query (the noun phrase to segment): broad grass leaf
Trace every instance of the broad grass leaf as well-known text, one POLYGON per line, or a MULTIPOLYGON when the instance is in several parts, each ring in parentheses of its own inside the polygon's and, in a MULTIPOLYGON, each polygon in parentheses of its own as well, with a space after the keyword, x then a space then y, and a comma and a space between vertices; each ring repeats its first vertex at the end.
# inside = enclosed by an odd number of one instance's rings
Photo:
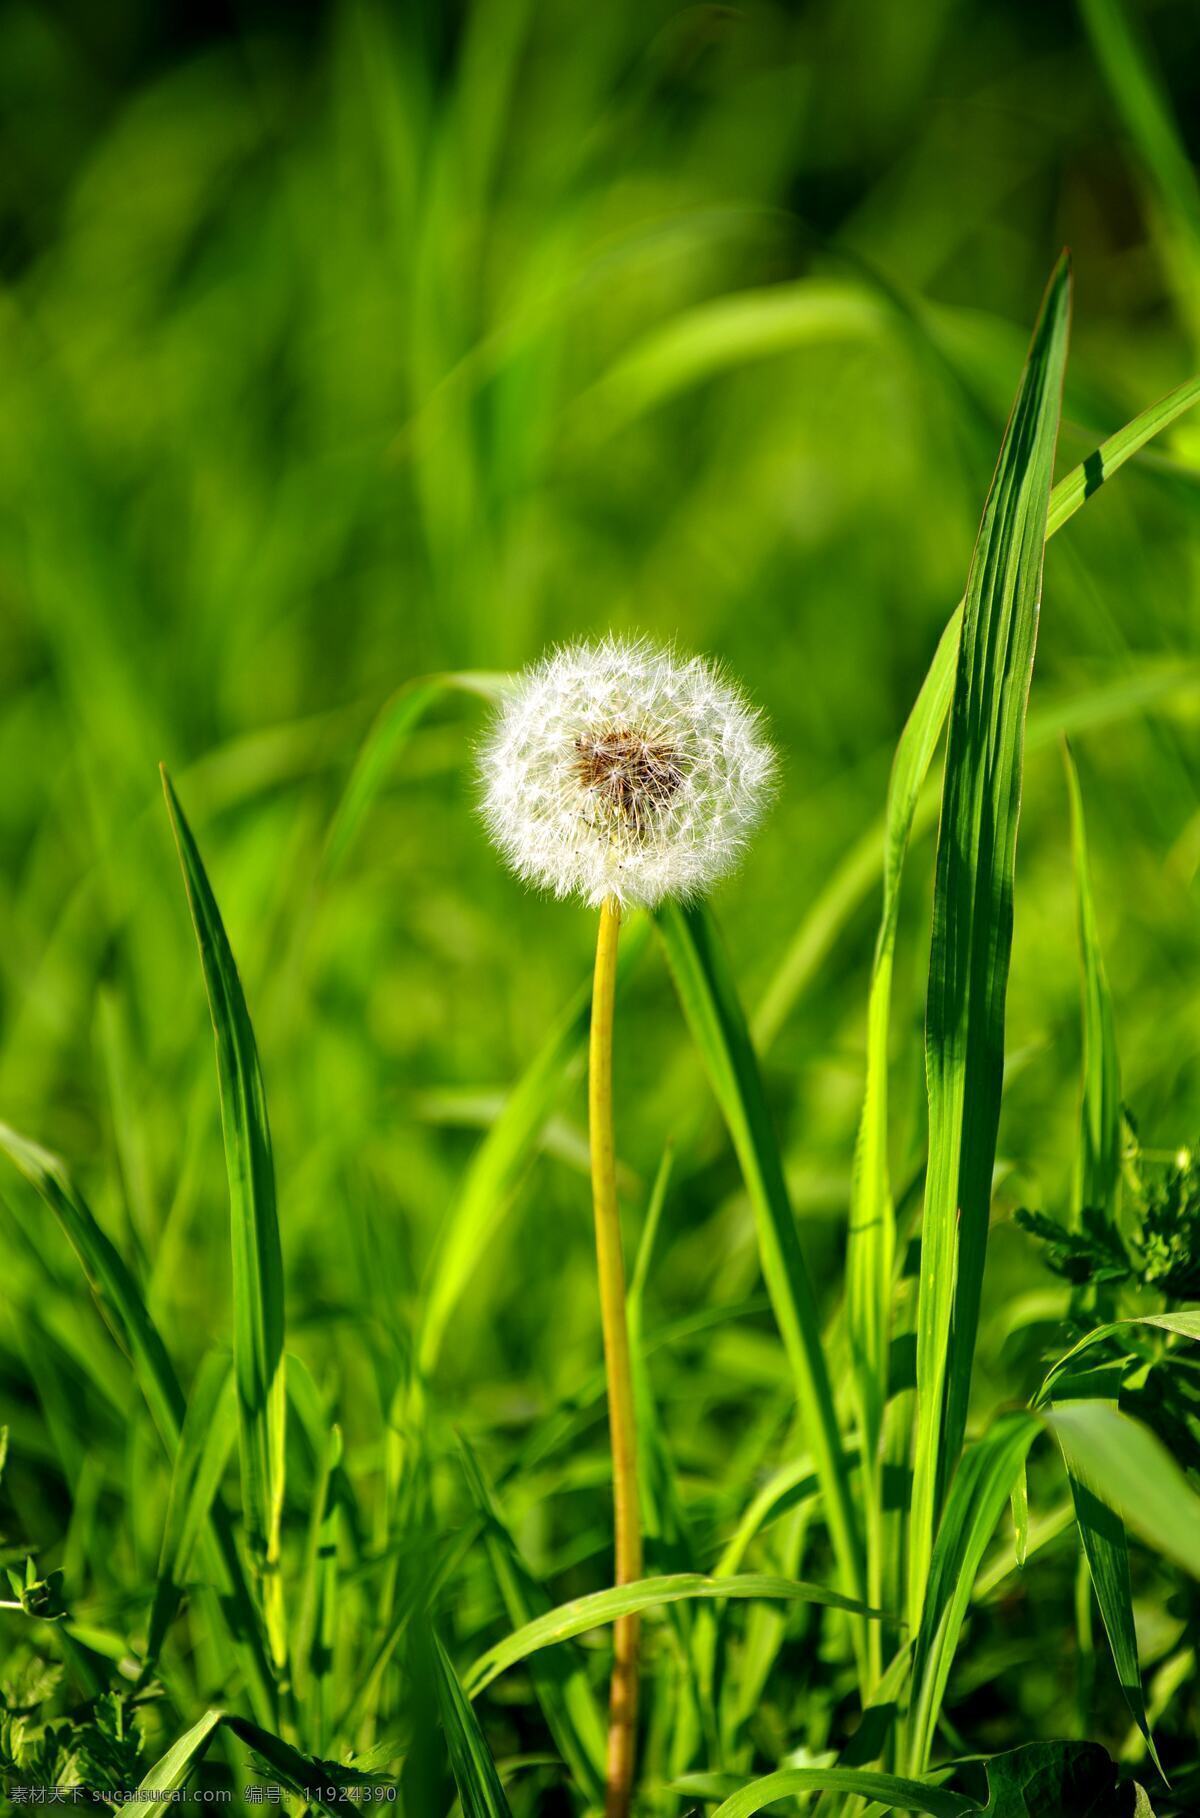
POLYGON ((878 1619, 882 1615, 859 1602, 817 1585, 763 1574, 747 1574, 719 1578, 694 1574, 677 1574, 645 1579, 580 1597, 535 1619, 480 1656, 470 1668, 464 1684, 472 1699, 504 1671, 539 1650, 609 1624, 624 1616, 690 1599, 774 1599, 812 1603, 878 1619))
POLYGON ((1042 1416, 1060 1444, 1072 1474, 1124 1520, 1128 1528, 1152 1548, 1200 1580, 1200 1499, 1162 1441, 1148 1427, 1110 1404, 1098 1400, 1065 1402, 1054 1405, 1042 1416))
POLYGON ((858 1525, 849 1490, 847 1465, 836 1417, 813 1286, 801 1248, 757 1059, 726 953, 709 910, 703 903, 686 907, 670 901, 657 912, 655 920, 688 1024, 725 1120, 755 1214, 763 1275, 793 1374, 804 1427, 823 1492, 825 1514, 844 1587, 854 1596, 860 1595, 864 1582, 858 1525))
POLYGON ((276 1205, 274 1168, 264 1086, 253 1029, 228 938, 196 843, 164 768, 163 784, 198 945, 214 1032, 230 1202, 233 1275, 234 1367, 237 1390, 244 1515, 250 1545, 263 1578, 263 1597, 269 1638, 277 1662, 285 1657, 286 1642, 279 1558, 285 1471, 286 1397, 283 1264, 276 1205))
POLYGON ((137 1795, 119 1808, 135 1818, 159 1818, 164 1807, 174 1803, 161 1796, 183 1787, 194 1768, 202 1758, 222 1718, 220 1710, 210 1710, 159 1759, 138 1785, 137 1795))
POLYGON ((488 1746, 470 1703, 440 1640, 435 1634, 432 1639, 434 1682, 452 1770, 462 1805, 464 1818, 511 1818, 511 1811, 488 1746))
POLYGON ((909 1617, 920 1622, 941 1489, 961 1446, 975 1345, 1002 1088, 1005 1004, 1012 936, 1014 867, 1022 778, 1025 717, 1035 649, 1046 524, 1066 357, 1070 295, 1069 267, 1064 259, 1051 281, 1009 423, 976 545, 966 593, 950 722, 937 856, 926 1028, 926 1064, 929 1104, 929 1155, 922 1234, 917 1333, 917 1420, 909 1559, 909 1617))

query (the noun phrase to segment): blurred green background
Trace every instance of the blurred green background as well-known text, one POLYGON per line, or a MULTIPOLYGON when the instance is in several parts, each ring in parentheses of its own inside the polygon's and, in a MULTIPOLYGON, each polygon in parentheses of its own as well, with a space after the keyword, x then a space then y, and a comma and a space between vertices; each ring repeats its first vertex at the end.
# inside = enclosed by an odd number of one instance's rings
MULTIPOLYGON (((591 915, 531 897, 499 869, 475 814, 470 752, 485 710, 467 697, 438 709, 405 746, 336 876, 321 869, 326 831, 372 719, 401 684, 429 671, 515 667, 563 637, 640 629, 722 657, 766 710, 784 761, 778 806, 718 908, 748 1003, 757 1005, 800 930, 812 959, 766 1063, 807 1247, 835 1304, 858 1104, 877 877, 829 902, 821 893, 882 812, 891 750, 956 599, 1041 289, 1063 242, 1073 249, 1077 297, 1059 471, 1200 364, 1200 197, 1186 139, 1200 120, 1200 18, 1190 0, 1141 5, 854 0, 791 7, 549 4, 246 6, 209 14, 116 1, 107 8, 0 6, 0 1116, 69 1157, 106 1226, 136 1259, 184 1377, 228 1325, 227 1207, 207 1011, 155 766, 166 759, 202 847, 242 971, 262 1053, 276 1147, 291 1344, 340 1395, 353 1465, 369 1480, 439 1231, 480 1131, 590 967, 591 915)), ((1073 520, 1049 551, 1032 712, 1045 720, 1071 704, 1128 1100, 1150 1147, 1173 1148, 1200 1128, 1197 871, 1200 861, 1200 424, 1187 419, 1073 520)), ((0 1384, 15 1447, 6 1485, 23 1531, 53 1549, 82 1488, 105 1517, 84 1526, 76 1581, 116 1600, 156 1556, 164 1489, 125 1499, 151 1456, 145 1430, 98 1397, 77 1357, 102 1343, 66 1247, 6 1176, 0 1214, 10 1292, 0 1320, 0 1384)), ((981 1369, 988 1396, 1029 1392, 1028 1365, 1001 1345, 1011 1296, 1048 1285, 1006 1206, 1065 1207, 1079 1091, 1078 983, 1066 792, 1053 736, 1030 753, 1021 841, 1001 1181, 981 1369)), ((455 1420, 498 1447, 595 1363, 598 1332, 578 1081, 453 1319, 440 1381, 455 1420)), ((658 1317, 744 1299, 758 1288, 753 1228, 657 954, 632 980, 618 1037, 619 1115, 632 1233, 665 1136, 682 1148, 649 1297, 658 1317)), ((702 1528, 729 1516, 720 1490, 735 1439, 770 1430, 789 1400, 770 1320, 746 1318, 655 1365, 679 1468, 702 1528)), ((896 1025, 897 1167, 922 1142, 921 1040, 932 841, 916 844, 900 945, 896 1025)), ((603 1499, 569 1499, 529 1518, 582 1557, 605 1546, 603 1499)))

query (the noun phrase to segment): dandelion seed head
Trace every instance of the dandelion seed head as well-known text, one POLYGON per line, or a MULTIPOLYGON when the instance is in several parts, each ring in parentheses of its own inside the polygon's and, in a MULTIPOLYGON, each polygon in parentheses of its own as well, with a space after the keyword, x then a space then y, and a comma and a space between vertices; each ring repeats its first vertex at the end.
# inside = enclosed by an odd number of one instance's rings
POLYGON ((511 868, 525 880, 562 896, 579 895, 595 906, 612 896, 625 905, 651 906, 668 896, 695 897, 735 867, 769 797, 776 759, 760 728, 760 716, 726 677, 703 658, 679 656, 646 640, 608 639, 560 648, 521 675, 499 712, 480 752, 483 814, 492 838, 511 868))

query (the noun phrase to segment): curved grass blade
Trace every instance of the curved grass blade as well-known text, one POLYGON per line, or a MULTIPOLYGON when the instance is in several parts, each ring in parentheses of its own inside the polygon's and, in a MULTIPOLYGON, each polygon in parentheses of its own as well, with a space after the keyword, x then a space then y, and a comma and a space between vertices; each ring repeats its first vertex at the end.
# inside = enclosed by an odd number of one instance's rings
POLYGON ((1083 992, 1083 1084, 1074 1188, 1074 1215, 1077 1223, 1085 1207, 1105 1212, 1113 1223, 1118 1222, 1117 1198, 1120 1179, 1122 1102, 1112 1003, 1101 950, 1091 886, 1085 821, 1078 775, 1068 741, 1063 748, 1070 800, 1083 992))
MULTIPOLYGON (((602 1804, 606 1728, 581 1659, 560 1652, 530 1661, 530 1677, 549 1729, 580 1791, 594 1805, 602 1804)), ((511 1622, 523 1626, 549 1612, 552 1602, 518 1550, 472 1448, 460 1434, 459 1441, 469 1493, 484 1524, 484 1541, 511 1622)))
POLYGON ((927 1594, 913 1654, 908 1769, 917 1775, 927 1768, 949 1674, 983 1554, 1009 1499, 1040 1425, 1036 1415, 1020 1412, 1002 1416, 983 1439, 964 1452, 952 1482, 930 1568, 927 1594))
MULTIPOLYGON (((423 1303, 423 1319, 418 1345, 418 1366, 425 1379, 435 1370, 449 1321, 464 1289, 476 1271, 482 1247, 511 1202, 517 1179, 558 1099, 572 1067, 586 1046, 590 1018, 591 981, 577 991, 474 1153, 460 1194, 441 1233, 423 1303)), ((632 919, 624 932, 618 964, 618 986, 625 982, 645 949, 649 925, 641 918, 632 919)))
POLYGON ((216 1729, 223 1719, 220 1710, 210 1710, 158 1760, 139 1784, 136 1796, 120 1808, 135 1818, 160 1818, 164 1805, 175 1803, 162 1797, 183 1787, 193 1769, 202 1758, 216 1729))
POLYGON ((754 1210, 763 1273, 794 1378, 805 1434, 822 1487, 825 1515, 844 1587, 854 1598, 861 1596, 864 1580, 857 1521, 850 1495, 847 1466, 833 1401, 813 1285, 802 1252, 757 1061, 729 963, 709 910, 702 904, 685 907, 669 901, 654 917, 686 1017, 728 1129, 754 1210))
POLYGON ((493 1759, 475 1714, 441 1642, 435 1633, 432 1638, 434 1684, 453 1774, 459 1792, 464 1818, 511 1818, 511 1811, 493 1759))
POLYGON ((361 747, 328 829, 321 865, 323 876, 329 880, 342 867, 367 815, 402 747, 430 708, 451 692, 467 692, 493 701, 502 695, 510 680, 503 673, 459 672, 418 678, 405 684, 389 698, 377 715, 361 747))
POLYGON ((286 1657, 286 1634, 280 1566, 280 1535, 285 1473, 286 1400, 283 1266, 275 1197, 275 1177, 264 1087, 254 1034, 232 952, 197 846, 164 767, 163 785, 199 949, 214 1032, 230 1200, 234 1322, 233 1356, 238 1399, 240 1453, 245 1524, 251 1551, 263 1580, 263 1601, 269 1640, 277 1664, 286 1657))
POLYGON ((197 1373, 180 1434, 170 1492, 155 1592, 151 1611, 143 1676, 148 1676, 157 1661, 168 1630, 178 1608, 195 1547, 209 1517, 237 1433, 230 1357, 223 1351, 208 1352, 197 1373))
POLYGON ((952 704, 936 868, 926 1034, 929 1141, 917 1325, 917 1421, 909 1547, 909 1618, 919 1625, 940 1497, 962 1443, 978 1319, 1003 1075, 1004 1014, 1011 944, 1013 883, 1022 776, 1024 727, 1036 640, 1045 532, 1066 356, 1070 297, 1069 266, 1064 258, 1051 280, 992 483, 968 582, 952 704))
POLYGON ((479 1657, 468 1672, 464 1686, 472 1699, 503 1672, 536 1651, 642 1611, 692 1599, 775 1599, 812 1603, 880 1620, 884 1613, 818 1585, 762 1574, 748 1574, 720 1578, 695 1574, 676 1574, 640 1580, 575 1599, 533 1620, 479 1657))
POLYGON ((1054 1364, 1044 1380, 1034 1405, 1040 1406, 1050 1400, 1055 1383, 1067 1372, 1068 1367, 1082 1351, 1130 1326, 1150 1326, 1174 1335, 1200 1341, 1200 1311, 1184 1311, 1180 1312, 1132 1316, 1103 1324, 1086 1335, 1054 1364))
POLYGON ((786 1799, 815 1792, 831 1792, 875 1801, 872 1809, 881 1813, 896 1810, 926 1815, 930 1818, 965 1818, 982 1810, 977 1801, 945 1789, 887 1773, 833 1767, 782 1769, 746 1786, 725 1800, 714 1813, 712 1818, 749 1818, 786 1799))
POLYGON ((1058 1441, 1073 1475, 1119 1516, 1144 1542, 1200 1580, 1200 1499, 1162 1441, 1146 1426, 1105 1401, 1063 1401, 1042 1416, 1058 1441))
POLYGON ((863 285, 842 280, 808 279, 722 296, 680 313, 636 345, 577 402, 576 414, 589 440, 604 438, 682 391, 722 371, 798 348, 836 341, 875 339, 888 324, 887 310, 863 285))
MULTIPOLYGON (((166 1350, 131 1273, 71 1181, 61 1159, 0 1124, 0 1146, 52 1210, 76 1254, 107 1321, 123 1351, 131 1358, 134 1373, 170 1460, 178 1451, 186 1411, 183 1393, 166 1350)), ((262 1644, 258 1614, 245 1576, 229 1516, 218 1495, 213 1501, 208 1520, 221 1611, 245 1678, 254 1710, 268 1721, 274 1721, 277 1704, 275 1681, 262 1644)))

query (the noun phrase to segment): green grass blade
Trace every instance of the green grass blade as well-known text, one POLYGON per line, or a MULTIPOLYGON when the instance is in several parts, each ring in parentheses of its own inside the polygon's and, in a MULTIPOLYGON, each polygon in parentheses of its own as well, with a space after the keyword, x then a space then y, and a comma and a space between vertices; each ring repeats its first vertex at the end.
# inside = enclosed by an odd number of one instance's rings
MULTIPOLYGON (((590 1015, 591 981, 577 992, 511 1094, 473 1156, 460 1193, 441 1233, 423 1300, 422 1324, 418 1345, 418 1362, 422 1376, 428 1378, 435 1370, 448 1323, 462 1293, 476 1271, 483 1246, 510 1204, 516 1182, 561 1094, 572 1067, 586 1047, 590 1015)), ((646 920, 633 918, 622 935, 618 986, 627 980, 644 950, 649 931, 646 920)))
MULTIPOLYGON (((838 933, 896 849, 891 836, 893 824, 890 812, 884 824, 872 828, 857 842, 807 910, 803 920, 766 989, 754 1019, 754 1038, 761 1051, 772 1045, 804 990, 817 974, 838 933)), ((1200 401, 1200 375, 1186 381, 1113 434, 1059 482, 1051 493, 1045 532, 1047 539, 1057 533, 1133 456, 1200 401)), ((937 678, 947 659, 947 639, 956 651, 964 608, 961 601, 948 621, 917 701, 937 686, 937 678)), ((936 801, 918 793, 916 825, 931 819, 936 801)), ((936 746, 940 725, 929 748, 929 759, 936 746)))
POLYGON ((252 1554, 263 1577, 263 1598, 269 1639, 277 1663, 285 1658, 286 1638, 280 1570, 280 1535, 285 1473, 286 1399, 283 1266, 275 1197, 275 1177, 264 1087, 254 1034, 232 952, 195 840, 164 768, 163 784, 199 949, 214 1032, 230 1201, 234 1323, 233 1357, 238 1399, 240 1452, 245 1524, 252 1554))
POLYGON ((210 1710, 156 1762, 139 1784, 136 1797, 121 1806, 121 1810, 138 1818, 160 1818, 163 1809, 173 1803, 161 1796, 183 1787, 193 1769, 202 1758, 222 1717, 221 1711, 210 1710))
POLYGON ((763 1273, 794 1378, 805 1433, 822 1487, 825 1515, 845 1590, 857 1598, 864 1588, 862 1558, 844 1451, 835 1413, 814 1290, 802 1252, 758 1064, 727 957, 709 910, 702 904, 686 908, 670 902, 655 917, 682 1007, 723 1115, 754 1210, 763 1273))
POLYGON ((681 392, 721 372, 805 346, 876 339, 889 323, 886 308, 861 285, 841 280, 805 279, 716 298, 676 315, 634 347, 580 399, 575 412, 587 438, 600 440, 681 392))
POLYGON ((1122 1099, 1112 1002, 1101 949, 1091 885, 1085 820, 1077 770, 1068 744, 1064 740, 1064 757, 1070 798, 1082 976, 1083 1070, 1079 1142, 1075 1167, 1074 1210, 1077 1219, 1085 1207, 1101 1210, 1116 1222, 1121 1163, 1122 1099))
POLYGON ((372 805, 378 795, 407 740, 432 706, 453 692, 464 692, 491 700, 498 699, 508 685, 508 677, 503 674, 463 672, 422 677, 405 684, 391 696, 378 713, 360 749, 330 823, 322 859, 322 872, 327 881, 341 869, 372 805))
MULTIPOLYGON (((301 1796, 311 1808, 327 1814, 327 1818, 344 1818, 347 1809, 370 1803, 363 1796, 369 1788, 373 1793, 378 1785, 368 1774, 351 1770, 329 1760, 320 1760, 305 1754, 274 1733, 239 1717, 229 1715, 223 1719, 225 1727, 268 1765, 283 1785, 301 1796)), ((393 1783, 384 1781, 385 1788, 393 1783)))
MULTIPOLYGON (((866 1082, 852 1174, 847 1256, 847 1328, 852 1360, 852 1384, 860 1436, 867 1553, 867 1594, 875 1603, 883 1601, 885 1527, 880 1449, 888 1383, 891 1311, 895 1257, 895 1218, 888 1163, 888 1068, 892 974, 904 864, 921 793, 943 727, 953 688, 960 628, 957 615, 948 623, 898 745, 890 779, 885 820, 883 909, 876 945, 868 1008, 866 1082)), ((882 1669, 882 1632, 871 1631, 871 1671, 867 1695, 882 1669)))
POLYGON ((1070 291, 1069 268, 1064 260, 1050 282, 985 509, 967 588, 950 724, 936 870, 926 1035, 929 1112, 929 1158, 922 1237, 917 1337, 918 1404, 909 1553, 909 1615, 914 1627, 920 1620, 941 1487, 958 1453, 964 1429, 982 1282, 1003 1071, 1004 1014, 1012 933, 1012 898, 1026 712, 1036 639, 1045 530, 1067 346, 1070 291))
POLYGON ((434 1682, 453 1775, 459 1792, 464 1818, 511 1818, 511 1811, 493 1759, 475 1714, 440 1640, 435 1634, 432 1639, 434 1682))
POLYGON ((189 1400, 176 1453, 157 1580, 150 1618, 144 1671, 148 1671, 157 1660, 166 1634, 177 1609, 196 1544, 207 1523, 237 1433, 230 1358, 223 1350, 206 1353, 197 1374, 189 1400))
MULTIPOLYGON (((604 1723, 582 1660, 564 1652, 530 1660, 530 1677, 548 1727, 580 1791, 594 1804, 602 1803, 605 1744, 604 1723)), ((484 1540, 510 1621, 522 1627, 551 1610, 551 1600, 519 1552, 477 1458, 467 1442, 460 1436, 463 1465, 471 1498, 484 1523, 484 1540)))
POLYGON ((1045 535, 1051 537, 1130 459, 1165 429, 1200 402, 1200 375, 1188 379, 1145 410, 1100 444, 1097 449, 1056 484, 1052 491, 1045 535))
MULTIPOLYGON (((125 1352, 130 1356, 136 1378, 170 1460, 177 1454, 186 1412, 184 1396, 166 1350, 132 1275, 71 1181, 62 1160, 0 1124, 0 1146, 53 1211, 76 1254, 104 1312, 125 1352)), ((209 1528, 219 1570, 221 1608, 257 1714, 273 1721, 277 1704, 275 1682, 262 1645, 258 1613, 250 1593, 227 1511, 217 1496, 209 1515, 209 1528)))
POLYGON ((697 1574, 675 1574, 636 1581, 575 1599, 535 1619, 480 1656, 470 1669, 464 1685, 472 1699, 504 1671, 540 1649, 614 1622, 623 1616, 694 1599, 775 1599, 812 1603, 877 1619, 883 1616, 862 1603, 815 1584, 762 1574, 749 1574, 719 1578, 697 1574))
POLYGON ((1194 286, 1200 271, 1200 183, 1173 114, 1165 86, 1119 0, 1080 0, 1081 11, 1099 64, 1130 137, 1174 231, 1166 237, 1166 253, 1172 264, 1180 266, 1175 275, 1194 329, 1200 322, 1194 299, 1194 286))
POLYGON ((951 1791, 887 1773, 833 1767, 782 1769, 739 1790, 719 1805, 712 1818, 749 1818, 786 1799, 817 1792, 831 1792, 873 1800, 880 1812, 895 1810, 927 1815, 931 1818, 965 1818, 982 1810, 977 1801, 951 1791))
POLYGON ((928 1763, 950 1671, 984 1551, 1009 1500, 1039 1427, 1037 1417, 1023 1412, 1001 1416, 986 1436, 963 1454, 951 1486, 932 1559, 921 1624, 914 1647, 908 1764, 910 1773, 923 1773, 928 1763))
MULTIPOLYGON (((342 1461, 343 1441, 340 1427, 328 1423, 321 1408, 318 1428, 310 1436, 315 1448, 314 1481, 304 1553, 304 1564, 291 1643, 295 1691, 304 1713, 304 1738, 318 1755, 329 1746, 338 1606, 338 1559, 341 1511, 338 1499, 337 1474, 342 1461)), ((301 1372, 292 1359, 289 1365, 289 1392, 293 1376, 301 1372)))
POLYGON ((1163 1772, 1146 1713, 1139 1663, 1126 1532, 1120 1517, 1076 1477, 1064 1452, 1078 1530, 1121 1689, 1156 1767, 1163 1772))
POLYGON ((1114 1335, 1128 1326, 1150 1326, 1174 1335, 1200 1341, 1200 1310, 1135 1316, 1105 1323, 1086 1335, 1051 1367, 1039 1391, 1035 1405, 1041 1405, 1050 1400, 1055 1383, 1067 1372, 1069 1366, 1083 1350, 1114 1335))
POLYGON ((1200 1580, 1200 1500, 1165 1445, 1147 1426, 1101 1400, 1058 1403, 1043 1416, 1062 1448, 1072 1474, 1125 1521, 1128 1529, 1165 1557, 1173 1560, 1192 1576, 1200 1580))

